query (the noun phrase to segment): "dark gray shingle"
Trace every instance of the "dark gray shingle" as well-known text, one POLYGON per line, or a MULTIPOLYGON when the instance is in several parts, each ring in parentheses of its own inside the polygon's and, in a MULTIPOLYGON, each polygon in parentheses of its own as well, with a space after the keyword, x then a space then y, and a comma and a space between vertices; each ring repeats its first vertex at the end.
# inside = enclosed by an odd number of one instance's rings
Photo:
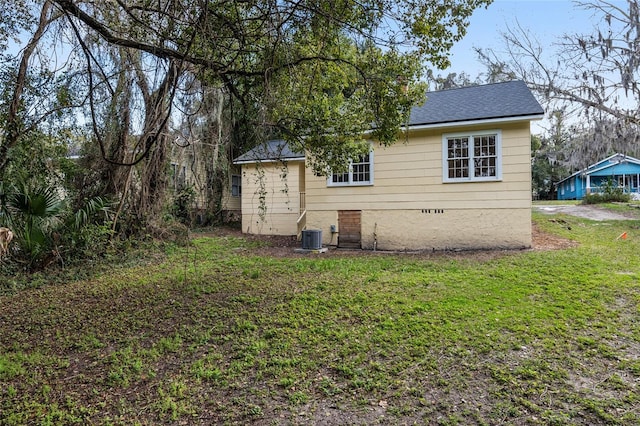
POLYGON ((545 112, 522 80, 506 82, 438 91, 427 93, 427 100, 423 105, 412 108, 409 124, 411 126, 459 122, 523 116, 540 115, 545 112))

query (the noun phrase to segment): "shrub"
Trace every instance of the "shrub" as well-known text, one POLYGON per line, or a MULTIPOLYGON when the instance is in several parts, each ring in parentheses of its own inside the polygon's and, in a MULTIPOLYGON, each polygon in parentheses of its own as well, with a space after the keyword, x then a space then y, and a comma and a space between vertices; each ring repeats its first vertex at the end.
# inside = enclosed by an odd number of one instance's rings
POLYGON ((186 186, 182 188, 175 194, 172 205, 170 207, 170 213, 181 222, 186 225, 191 225, 191 211, 196 198, 196 194, 195 189, 191 186, 186 186))
POLYGON ((111 234, 110 228, 111 204, 100 196, 85 201, 81 207, 75 211, 70 208, 70 204, 64 197, 63 190, 54 184, 38 180, 18 177, 12 185, 5 185, 2 189, 3 198, 0 202, 0 223, 11 228, 15 235, 11 256, 12 260, 22 265, 25 270, 31 272, 42 269, 53 262, 63 262, 75 257, 92 257, 100 254, 106 247, 111 234))
POLYGON ((584 199, 582 204, 595 204, 611 202, 626 202, 630 201, 630 194, 624 192, 624 188, 615 184, 612 179, 608 179, 600 188, 602 192, 587 194, 584 199))

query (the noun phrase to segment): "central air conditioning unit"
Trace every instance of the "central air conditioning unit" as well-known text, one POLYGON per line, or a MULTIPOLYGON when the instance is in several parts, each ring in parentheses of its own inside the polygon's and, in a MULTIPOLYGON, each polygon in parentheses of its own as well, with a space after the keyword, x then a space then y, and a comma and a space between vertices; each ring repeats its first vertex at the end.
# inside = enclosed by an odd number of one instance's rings
POLYGON ((322 230, 302 230, 302 249, 315 250, 322 248, 322 230))

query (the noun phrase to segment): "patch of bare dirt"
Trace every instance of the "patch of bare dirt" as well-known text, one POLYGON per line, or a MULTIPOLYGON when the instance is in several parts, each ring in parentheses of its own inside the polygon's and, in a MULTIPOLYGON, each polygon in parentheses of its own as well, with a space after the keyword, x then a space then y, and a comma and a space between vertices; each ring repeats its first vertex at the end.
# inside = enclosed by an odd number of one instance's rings
POLYGON ((541 230, 534 224, 532 227, 532 249, 537 251, 558 250, 567 249, 573 247, 575 247, 579 244, 575 241, 547 233, 541 230))
MULTIPOLYGON (((243 238, 249 241, 258 241, 262 243, 259 248, 253 249, 252 253, 280 258, 285 257, 308 257, 311 253, 298 253, 293 250, 301 247, 301 243, 293 236, 277 236, 244 234, 238 229, 227 227, 219 227, 205 233, 193 233, 193 237, 222 237, 227 236, 243 238)), ((393 252, 350 249, 346 250, 330 247, 328 251, 316 256, 330 257, 334 256, 347 257, 401 255, 416 258, 440 258, 444 257, 469 259, 481 262, 490 260, 519 251, 517 250, 487 250, 435 251, 393 252)), ((537 226, 532 225, 532 250, 540 251, 565 249, 577 246, 577 242, 541 231, 537 226)))

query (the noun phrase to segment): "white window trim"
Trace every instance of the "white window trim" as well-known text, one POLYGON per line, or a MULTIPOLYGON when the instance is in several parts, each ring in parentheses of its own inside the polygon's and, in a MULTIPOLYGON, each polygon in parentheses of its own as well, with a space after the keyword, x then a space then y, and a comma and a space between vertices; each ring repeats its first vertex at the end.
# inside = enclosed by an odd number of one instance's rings
POLYGON ((443 183, 457 183, 502 181, 502 132, 498 129, 494 130, 473 131, 443 134, 442 139, 442 159, 443 183), (470 155, 470 166, 469 168, 470 176, 462 178, 448 178, 448 138, 470 137, 470 139, 474 136, 486 136, 488 135, 496 135, 496 175, 488 177, 475 177, 471 175, 473 160, 473 146, 471 145, 469 149, 470 155))
POLYGON ((350 186, 348 187, 359 186, 372 186, 374 183, 374 151, 372 148, 369 153, 369 161, 370 167, 369 174, 370 178, 369 181, 353 182, 353 177, 352 162, 350 161, 348 172, 348 182, 333 182, 333 173, 330 173, 327 179, 327 187, 343 187, 350 186))

